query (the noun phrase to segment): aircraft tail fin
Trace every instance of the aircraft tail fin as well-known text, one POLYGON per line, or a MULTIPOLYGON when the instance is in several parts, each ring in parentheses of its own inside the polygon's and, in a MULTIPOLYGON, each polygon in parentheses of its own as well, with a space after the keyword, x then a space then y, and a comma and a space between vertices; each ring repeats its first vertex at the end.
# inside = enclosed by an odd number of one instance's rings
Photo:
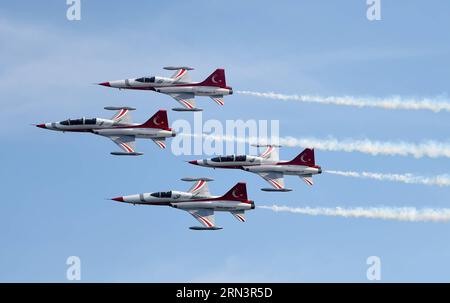
POLYGON ((226 87, 225 70, 223 69, 216 69, 211 75, 202 82, 201 81, 200 85, 207 86, 211 86, 224 88, 226 87))
POLYGON ((315 166, 315 162, 314 149, 306 148, 305 150, 293 159, 294 160, 289 161, 290 164, 295 165, 315 166))
POLYGON ((169 129, 167 114, 167 110, 160 110, 156 113, 149 119, 144 123, 140 125, 140 127, 145 128, 169 129))
POLYGON ((222 199, 232 201, 246 201, 248 200, 247 195, 246 183, 240 182, 239 182, 225 194, 220 198, 222 199))

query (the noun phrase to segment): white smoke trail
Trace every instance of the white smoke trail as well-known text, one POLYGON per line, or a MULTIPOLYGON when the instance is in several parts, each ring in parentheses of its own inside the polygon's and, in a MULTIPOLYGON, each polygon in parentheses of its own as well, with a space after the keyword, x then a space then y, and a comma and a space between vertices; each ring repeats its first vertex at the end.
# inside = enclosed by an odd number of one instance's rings
POLYGON ((353 152, 359 152, 372 155, 411 156, 417 158, 428 157, 433 158, 442 157, 446 157, 450 158, 450 142, 439 142, 430 140, 419 143, 414 143, 399 141, 374 141, 367 139, 358 140, 356 139, 350 139, 338 140, 333 138, 321 139, 309 137, 302 138, 286 137, 272 138, 269 140, 255 137, 241 138, 233 136, 211 135, 205 134, 201 135, 191 134, 182 134, 186 136, 196 137, 200 136, 205 139, 214 140, 231 141, 239 143, 260 144, 264 144, 268 143, 277 144, 288 147, 310 147, 321 150, 330 151, 353 152))
POLYGON ((317 149, 329 151, 359 152, 373 155, 412 156, 416 158, 427 157, 435 158, 438 157, 450 157, 450 144, 433 141, 426 141, 418 144, 399 141, 397 142, 383 141, 372 141, 368 139, 359 140, 347 139, 340 141, 333 138, 326 139, 306 138, 297 138, 287 137, 285 138, 280 138, 280 144, 282 145, 294 147, 305 147, 309 146, 317 149))
POLYGON ((403 98, 399 96, 394 96, 386 98, 361 98, 350 96, 344 96, 340 97, 332 96, 327 97, 314 95, 288 95, 271 92, 264 93, 251 91, 236 91, 240 94, 253 96, 270 99, 281 100, 290 100, 302 102, 325 104, 330 104, 344 106, 346 106, 380 108, 393 110, 393 109, 416 110, 429 110, 435 112, 446 111, 450 111, 450 103, 448 99, 443 97, 427 98, 418 99, 410 98, 403 98))
POLYGON ((271 210, 275 212, 287 212, 315 216, 326 216, 350 218, 363 218, 389 220, 413 222, 446 222, 450 221, 450 209, 433 209, 431 208, 417 209, 413 207, 402 207, 398 208, 386 207, 374 207, 364 208, 360 207, 347 209, 339 207, 332 208, 314 207, 299 207, 295 208, 286 206, 271 205, 273 206, 258 206, 258 208, 271 210))
POLYGON ((390 174, 367 172, 343 171, 327 170, 326 173, 342 176, 358 178, 373 179, 381 181, 385 181, 400 182, 410 184, 419 184, 431 186, 438 186, 443 187, 450 186, 450 175, 445 174, 436 176, 430 177, 421 176, 408 173, 404 174, 390 174))

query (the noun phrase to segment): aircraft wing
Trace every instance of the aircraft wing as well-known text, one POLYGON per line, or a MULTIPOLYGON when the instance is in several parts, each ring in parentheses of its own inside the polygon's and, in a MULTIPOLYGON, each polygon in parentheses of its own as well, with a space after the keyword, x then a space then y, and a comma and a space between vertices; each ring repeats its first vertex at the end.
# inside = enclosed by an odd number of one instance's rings
POLYGON ((214 210, 210 209, 195 209, 193 210, 188 210, 189 213, 202 224, 205 228, 210 229, 218 229, 215 225, 215 223, 214 210))
POLYGON ((180 67, 176 69, 174 73, 171 77, 174 81, 175 82, 191 82, 191 79, 189 74, 188 71, 191 68, 180 67))
POLYGON ((168 94, 172 97, 178 102, 187 110, 196 110, 195 97, 193 93, 170 93, 172 94, 168 94))
POLYGON ((222 106, 224 105, 224 102, 223 95, 217 95, 213 96, 210 96, 211 99, 219 105, 222 106))
POLYGON ((302 178, 303 180, 307 185, 311 186, 315 185, 314 184, 312 176, 300 176, 301 180, 302 178))
POLYGON ((237 219, 242 222, 245 222, 246 221, 245 216, 245 211, 243 210, 239 210, 235 211, 231 211, 231 214, 237 219))
POLYGON ((283 174, 278 172, 263 172, 257 174, 259 175, 263 178, 273 187, 277 190, 281 190, 284 189, 284 181, 283 174))
POLYGON ((197 196, 209 196, 211 195, 207 184, 208 181, 204 179, 199 179, 199 180, 195 182, 195 183, 189 190, 189 192, 197 196))
POLYGON ((133 136, 111 136, 110 139, 120 147, 123 151, 124 152, 113 152, 110 154, 117 155, 140 155, 143 153, 139 153, 135 151, 135 137, 133 136))
POLYGON ((265 147, 267 148, 258 156, 268 160, 275 161, 279 161, 279 146, 275 145, 256 145, 260 147, 266 146, 265 147))
POLYGON ((154 143, 158 145, 160 148, 165 149, 166 147, 165 138, 154 138, 156 139, 152 139, 154 143))
POLYGON ((107 110, 115 110, 117 111, 111 119, 112 120, 116 123, 130 123, 132 122, 131 111, 135 110, 135 108, 127 107, 122 107, 108 106, 104 108, 107 110))

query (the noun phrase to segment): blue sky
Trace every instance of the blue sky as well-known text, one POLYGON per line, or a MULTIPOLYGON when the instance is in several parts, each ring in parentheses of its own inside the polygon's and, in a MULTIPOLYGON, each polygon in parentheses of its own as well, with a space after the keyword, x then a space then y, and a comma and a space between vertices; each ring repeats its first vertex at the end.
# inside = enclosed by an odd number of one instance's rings
MULTIPOLYGON (((225 1, 108 2, 96 0, 82 0, 82 21, 67 22, 65 0, 55 1, 2 1, 0 8, 0 101, 3 126, 0 130, 2 202, 0 206, 0 281, 66 281, 66 257, 74 255, 82 259, 82 281, 173 282, 190 281, 215 282, 225 281, 324 282, 366 281, 367 256, 380 256, 382 264, 382 281, 449 281, 449 223, 409 223, 377 220, 312 217, 258 210, 247 213, 248 221, 243 225, 227 213, 216 214, 216 222, 225 229, 218 232, 194 232, 186 228, 195 224, 191 216, 171 208, 122 205, 104 199, 124 194, 174 189, 185 190, 189 185, 178 180, 184 176, 201 175, 216 178, 209 188, 213 194, 222 194, 239 181, 247 181, 250 198, 260 205, 280 204, 291 206, 404 206, 445 208, 449 206, 449 189, 345 178, 325 174, 317 177, 314 188, 307 188, 297 177, 287 177, 286 183, 295 190, 289 193, 265 193, 258 189, 266 184, 257 176, 238 171, 211 171, 184 163, 194 157, 174 155, 157 149, 152 142, 138 141, 138 147, 146 155, 134 158, 114 157, 108 154, 116 147, 105 139, 89 135, 65 134, 40 130, 29 124, 83 116, 110 116, 102 107, 109 105, 136 106, 135 121, 142 121, 161 108, 171 109, 175 104, 169 97, 148 92, 121 92, 91 84, 109 80, 152 74, 165 74, 161 67, 168 65, 188 65, 196 67, 191 76, 200 81, 218 66, 226 69, 228 83, 235 89, 335 96, 345 95, 383 97, 394 95, 421 97, 445 96, 449 91, 450 43, 447 38, 450 4, 446 1, 382 1, 382 21, 370 22, 366 19, 366 1, 225 1)), ((419 142, 427 139, 448 142, 448 113, 353 108, 325 105, 270 101, 235 94, 226 98, 223 109, 204 97, 196 102, 205 109, 203 119, 279 119, 282 136, 305 137, 369 138, 374 140, 419 142)), ((448 173, 448 160, 391 156, 373 156, 356 153, 316 151, 316 161, 327 169, 385 172, 410 172, 425 175, 448 173)), ((282 159, 291 159, 300 152, 299 148, 281 149, 282 159)), ((190 114, 169 111, 169 121, 192 118, 190 114)))

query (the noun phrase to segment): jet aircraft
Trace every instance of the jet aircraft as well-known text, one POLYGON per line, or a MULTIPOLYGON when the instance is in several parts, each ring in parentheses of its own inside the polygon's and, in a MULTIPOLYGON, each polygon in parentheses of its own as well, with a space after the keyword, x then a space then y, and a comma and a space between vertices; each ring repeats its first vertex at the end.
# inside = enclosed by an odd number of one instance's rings
POLYGON ((132 123, 130 112, 136 108, 128 107, 111 107, 105 107, 106 110, 114 110, 118 112, 110 119, 98 118, 90 118, 70 119, 58 122, 40 124, 36 125, 37 127, 56 131, 69 132, 85 132, 103 136, 109 138, 123 150, 122 152, 111 152, 112 155, 131 155, 133 156, 142 155, 143 153, 135 151, 135 138, 142 138, 151 139, 161 148, 166 148, 165 138, 177 136, 168 125, 167 112, 164 110, 160 110, 147 121, 142 124, 132 123))
POLYGON ((225 73, 224 69, 217 69, 207 78, 201 82, 192 82, 189 75, 188 71, 194 68, 182 66, 178 67, 169 66, 163 68, 167 70, 173 70, 174 74, 170 78, 157 76, 133 78, 129 79, 104 82, 98 84, 103 86, 121 89, 149 90, 169 95, 182 105, 182 108, 172 108, 176 111, 201 111, 202 109, 196 107, 195 96, 208 96, 219 105, 224 105, 223 96, 233 94, 233 89, 226 84, 225 73))
POLYGON ((151 205, 168 206, 186 211, 189 213, 203 225, 190 227, 193 230, 217 230, 222 228, 215 225, 215 220, 214 211, 221 211, 230 212, 238 221, 245 222, 245 211, 250 210, 255 208, 254 201, 248 200, 247 195, 246 183, 238 183, 225 194, 222 196, 212 196, 209 191, 207 183, 214 179, 206 178, 194 178, 188 177, 180 180, 188 182, 195 182, 193 186, 186 192, 178 191, 156 192, 122 196, 111 199, 115 201, 141 205, 151 205))
POLYGON ((307 148, 292 160, 288 161, 279 161, 278 145, 256 145, 259 147, 266 147, 266 150, 258 156, 244 155, 235 155, 214 157, 209 159, 197 160, 189 161, 189 163, 205 167, 215 168, 238 169, 258 174, 270 184, 273 188, 262 188, 263 191, 276 191, 283 192, 290 191, 293 189, 285 188, 284 179, 284 175, 296 175, 303 179, 310 186, 314 185, 312 177, 313 175, 322 173, 322 169, 315 162, 314 150, 307 148))

